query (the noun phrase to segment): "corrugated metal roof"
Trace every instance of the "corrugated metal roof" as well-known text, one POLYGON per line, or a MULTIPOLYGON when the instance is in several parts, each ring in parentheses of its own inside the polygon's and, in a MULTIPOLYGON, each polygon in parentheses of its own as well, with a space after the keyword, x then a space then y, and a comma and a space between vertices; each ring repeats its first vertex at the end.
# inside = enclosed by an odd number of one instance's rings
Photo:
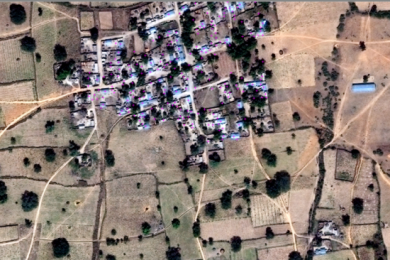
POLYGON ((351 91, 354 93, 371 93, 376 91, 376 87, 375 83, 362 83, 358 84, 352 84, 351 91))

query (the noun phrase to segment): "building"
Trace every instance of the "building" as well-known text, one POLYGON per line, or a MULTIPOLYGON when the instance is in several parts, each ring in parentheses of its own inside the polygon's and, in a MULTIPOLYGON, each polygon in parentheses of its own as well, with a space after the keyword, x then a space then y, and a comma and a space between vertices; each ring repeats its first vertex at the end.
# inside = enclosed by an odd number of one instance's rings
POLYGON ((376 91, 376 87, 375 83, 353 83, 351 89, 352 93, 372 93, 376 91))
POLYGON ((171 11, 167 11, 164 16, 165 17, 167 17, 175 15, 175 11, 173 10, 169 10, 171 11))

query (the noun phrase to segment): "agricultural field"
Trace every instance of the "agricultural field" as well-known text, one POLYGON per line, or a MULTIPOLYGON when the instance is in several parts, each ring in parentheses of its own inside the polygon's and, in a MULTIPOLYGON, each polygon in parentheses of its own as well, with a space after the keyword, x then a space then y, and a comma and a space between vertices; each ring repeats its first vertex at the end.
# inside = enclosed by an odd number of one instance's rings
POLYGON ((233 197, 232 200, 232 207, 228 209, 223 209, 219 198, 216 200, 210 202, 215 204, 216 211, 214 219, 208 216, 206 216, 205 211, 205 207, 202 207, 200 213, 200 217, 201 222, 205 223, 219 221, 223 220, 240 219, 246 218, 248 217, 247 210, 249 206, 248 206, 246 202, 243 198, 239 198, 233 197), (236 213, 235 207, 239 206, 243 207, 241 213, 236 213))
POLYGON ((147 131, 128 131, 125 120, 114 128, 111 134, 108 149, 112 150, 115 156, 116 163, 114 167, 107 169, 107 174, 110 178, 131 173, 155 173, 159 181, 166 183, 182 181, 183 175, 178 162, 183 160, 185 156, 184 146, 182 140, 177 131, 173 122, 169 121, 154 127, 147 131), (159 136, 163 136, 163 140, 159 140, 159 136), (164 161, 164 165, 160 162, 164 161))
POLYGON ((341 180, 348 181, 352 182, 354 180, 355 176, 357 161, 357 160, 353 158, 351 152, 344 150, 338 149, 337 152, 336 158, 336 162, 335 179, 341 180))
POLYGON ((279 199, 275 199, 276 203, 271 199, 262 195, 251 195, 251 209, 252 221, 253 227, 256 227, 273 224, 282 224, 287 222, 287 221, 283 213, 282 209, 278 207, 278 203, 280 205, 279 199))
POLYGON ((270 110, 272 115, 276 115, 276 119, 280 120, 280 125, 277 129, 278 132, 288 131, 295 128, 295 126, 294 121, 292 116, 293 114, 291 105, 289 101, 285 101, 285 102, 272 103, 270 106, 270 110))
POLYGON ((35 87, 33 82, 31 81, 23 81, 25 82, 14 83, 10 85, 8 85, 0 86, 0 99, 3 101, 30 101, 35 99, 35 87))
POLYGON ((366 225, 353 225, 351 229, 351 233, 353 246, 361 245, 365 245, 367 240, 373 240, 373 236, 378 232, 378 225, 376 224, 368 224, 366 225))
POLYGON ((53 9, 49 8, 41 3, 34 2, 32 11, 31 15, 32 19, 32 24, 33 26, 37 26, 46 22, 51 21, 55 19, 59 19, 64 17, 63 15, 56 12, 53 9), (41 16, 39 10, 39 9, 41 9, 41 16))
POLYGON ((103 30, 109 30, 113 29, 113 19, 112 12, 110 11, 106 12, 99 12, 99 14, 100 28, 103 30))
POLYGON ((18 225, 0 225, 0 243, 10 241, 16 240, 19 238, 19 234, 18 225))
MULTIPOLYGON (((289 200, 289 211, 292 219, 294 230, 298 233, 307 233, 308 229, 309 217, 309 212, 315 197, 315 195, 312 188, 309 189, 291 190, 289 200)), ((312 184, 311 187, 315 185, 312 184)))
POLYGON ((289 258, 289 254, 293 251, 294 251, 293 245, 287 245, 289 246, 277 247, 263 249, 259 249, 257 252, 259 261, 260 260, 288 260, 289 258))
POLYGON ((220 104, 219 99, 219 90, 217 86, 213 86, 195 91, 194 92, 194 98, 195 106, 198 108, 211 108, 216 107, 220 104))
POLYGON ((0 65, 0 83, 8 83, 20 81, 25 80, 33 80, 35 76, 34 69, 34 61, 33 54, 20 50, 20 41, 24 36, 13 39, 4 40, 0 41, 0 61, 3 61, 0 65))
POLYGON ((53 252, 52 243, 51 245, 52 240, 50 241, 40 240, 39 248, 39 252, 37 254, 37 260, 55 260, 59 259, 64 260, 90 260, 92 253, 92 242, 70 242, 70 250, 68 255, 64 257, 60 258, 54 257, 53 252))
POLYGON ((216 52, 215 55, 219 56, 219 60, 215 63, 214 68, 215 73, 217 73, 219 78, 222 79, 229 77, 230 76, 228 75, 232 73, 236 75, 236 72, 232 70, 234 70, 236 66, 235 63, 229 55, 225 52, 216 52))
MULTIPOLYGON (((9 11, 9 6, 13 3, 7 2, 3 2, 1 3, 0 4, 0 10, 3 11, 0 15, 0 37, 6 37, 21 33, 28 30, 30 26, 30 15, 31 7, 32 3, 28 2, 24 2, 18 3, 23 6, 26 12, 27 17, 26 19, 22 24, 18 25, 12 23, 10 18, 9 11)), ((1 61, 5 61, 3 60, 1 59, 1 61)))
POLYGON ((18 243, 15 243, 7 245, 3 246, 0 246, 0 260, 20 260, 20 244, 18 243))
POLYGON ((94 13, 92 12, 82 12, 80 13, 81 23, 81 30, 88 30, 94 27, 94 13))

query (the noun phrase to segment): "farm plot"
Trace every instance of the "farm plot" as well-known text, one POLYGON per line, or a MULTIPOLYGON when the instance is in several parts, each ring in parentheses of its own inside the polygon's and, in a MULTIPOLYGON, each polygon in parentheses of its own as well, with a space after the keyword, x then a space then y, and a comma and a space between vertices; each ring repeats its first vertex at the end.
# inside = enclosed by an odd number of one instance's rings
POLYGON ((94 21, 94 13, 92 12, 82 12, 80 13, 81 23, 81 30, 88 30, 95 26, 94 21))
POLYGON ((0 105, 0 129, 2 129, 6 126, 5 123, 5 117, 2 109, 0 105))
POLYGON ((337 151, 336 158, 336 162, 335 179, 348 181, 353 182, 353 181, 355 177, 355 171, 357 163, 357 159, 353 159, 351 152, 344 150, 338 149, 337 151))
POLYGON ((3 246, 0 246, 0 260, 20 260, 20 244, 18 243, 15 243, 7 245, 3 246))
POLYGON ((23 81, 25 82, 14 83, 9 85, 1 86, 0 87, 0 100, 3 101, 30 101, 35 99, 35 93, 34 95, 35 90, 34 85, 32 81, 23 81))
POLYGON ((217 241, 212 244, 214 245, 208 245, 203 247, 203 250, 205 257, 206 260, 230 260, 231 258, 231 247, 229 243, 230 242, 224 241, 226 242, 217 242, 217 241))
MULTIPOLYGON (((35 108, 36 105, 32 104, 2 104, 1 106, 2 114, 2 118, 5 126, 8 125, 14 121, 22 115, 34 108, 35 108)), ((0 119, 0 125, 1 123, 1 117, 0 119)), ((35 110, 31 111, 34 112, 34 111, 35 110)), ((1 138, 0 141, 1 143, 1 138)))
POLYGON ((192 196, 187 193, 186 184, 182 183, 175 185, 160 185, 159 187, 161 207, 161 211, 166 229, 167 236, 170 238, 170 245, 176 247, 179 243, 182 259, 198 259, 202 256, 200 256, 196 239, 192 236, 192 226, 194 219, 195 211, 192 196), (180 219, 180 225, 178 229, 173 228, 171 221, 175 218, 180 219), (177 210, 173 209, 176 205, 177 210))
POLYGON ((353 212, 351 223, 354 224, 367 224, 374 223, 378 222, 379 200, 379 195, 377 194, 380 191, 377 183, 373 178, 372 174, 373 172, 373 165, 370 159, 362 160, 359 176, 354 188, 353 197, 358 197, 364 200, 363 207, 363 212, 360 214, 353 212))
POLYGON ((348 249, 344 249, 346 250, 341 250, 333 252, 329 252, 324 255, 315 255, 313 258, 313 260, 354 260, 354 256, 352 251, 348 249))
POLYGON ((357 252, 359 260, 374 260, 374 255, 375 253, 373 248, 361 247, 360 246, 357 250, 357 252))
POLYGON ((99 12, 99 13, 100 28, 103 30, 109 30, 113 29, 113 21, 112 12, 110 11, 106 11, 102 12, 99 12))
POLYGON ((294 251, 293 245, 288 245, 290 246, 277 247, 264 249, 259 249, 257 252, 259 261, 260 260, 288 260, 289 258, 289 254, 293 251, 294 251))
POLYGON ((276 234, 274 231, 275 235, 273 239, 267 239, 264 237, 258 239, 248 240, 244 240, 242 244, 242 248, 250 248, 263 249, 277 247, 281 247, 289 245, 293 245, 293 238, 291 234, 276 234))
POLYGON ((228 54, 227 52, 219 52, 214 54, 219 56, 219 60, 217 62, 214 67, 215 73, 217 73, 219 78, 222 79, 229 77, 229 74, 234 73, 236 76, 236 64, 228 54))
POLYGON ((129 10, 125 9, 114 9, 112 12, 112 18, 116 20, 113 21, 113 29, 117 30, 121 30, 128 31, 129 20, 130 14, 129 10))
POLYGON ((124 177, 107 182, 107 208, 105 218, 103 222, 102 233, 102 238, 111 237, 111 230, 115 228, 117 236, 137 236, 142 234, 141 226, 143 222, 148 222, 151 227, 151 233, 157 232, 164 228, 160 213, 157 209, 159 202, 155 195, 157 189, 155 177, 152 175, 134 175, 136 176, 124 177))
POLYGON ((278 129, 276 130, 281 131, 287 131, 295 128, 295 126, 292 115, 293 115, 292 108, 289 101, 285 101, 287 102, 272 103, 270 107, 271 113, 272 115, 276 115, 276 118, 280 121, 280 125, 278 129))
POLYGON ((1 225, 0 228, 0 243, 9 241, 16 240, 19 238, 18 225, 11 225, 5 226, 1 225))
MULTIPOLYGON (((132 238, 126 243, 120 243, 114 246, 109 246, 104 242, 100 244, 100 248, 103 252, 103 260, 108 253, 115 256, 117 260, 140 260, 142 255, 143 260, 166 260, 166 251, 168 247, 165 240, 165 234, 160 234, 153 237, 145 238, 141 241, 136 238, 132 238)), ((122 238, 122 236, 118 236, 118 238, 122 238)))
POLYGON ((373 240, 373 236, 378 232, 378 227, 380 227, 376 224, 370 224, 366 225, 353 225, 351 229, 351 235, 353 246, 356 246, 365 245, 367 240, 373 240))
POLYGON ((257 260, 257 252, 255 248, 249 248, 245 249, 241 249, 239 252, 231 252, 231 260, 257 260))
POLYGON ((0 63, 0 83, 8 83, 16 81, 25 80, 30 80, 34 79, 35 75, 34 76, 33 53, 25 52, 20 49, 20 40, 23 36, 18 38, 0 41, 0 61, 3 63, 0 63))
POLYGON ((309 221, 309 212, 315 197, 313 189, 304 189, 300 190, 293 190, 290 192, 289 205, 289 211, 292 218, 293 226, 297 233, 307 233, 308 229, 309 221))
POLYGON ((3 225, 8 224, 25 224, 25 219, 34 220, 36 212, 35 210, 28 212, 24 212, 21 205, 21 197, 23 193, 27 190, 32 191, 39 195, 41 194, 46 183, 32 180, 24 179, 18 179, 15 178, 11 179, 1 179, 7 187, 8 202, 0 205, 0 215, 2 218, 1 222, 3 225))
POLYGON ((369 37, 370 38, 366 40, 372 41, 383 40, 390 40, 390 19, 380 19, 371 17, 369 25, 371 26, 369 37))
MULTIPOLYGON (((31 3, 29 2, 19 2, 18 4, 23 6, 25 10, 27 16, 25 22, 19 25, 12 23, 10 17, 9 12, 9 8, 12 3, 8 2, 3 2, 1 3, 0 4, 0 9, 2 12, 0 15, 0 36, 3 37, 11 36, 11 35, 20 33, 24 31, 29 29, 30 25, 30 17, 31 3)), ((0 60, 0 61, 4 61, 5 60, 0 60)))
POLYGON ((269 65, 268 67, 274 74, 272 79, 268 80, 268 84, 270 88, 288 88, 315 86, 314 57, 309 54, 297 54, 295 55, 290 55, 269 65), (301 84, 298 84, 298 80, 302 80, 301 84))
POLYGON ((95 221, 99 191, 99 187, 65 187, 54 185, 49 185, 43 200, 39 221, 42 224, 41 237, 47 239, 52 239, 64 236, 67 240, 78 241, 87 241, 92 239, 92 234, 95 221))
MULTIPOLYGON (((286 220, 281 209, 270 199, 262 195, 253 195, 250 197, 251 201, 251 209, 252 223, 253 227, 257 227, 272 224, 282 224, 286 223, 286 220)), ((276 199, 278 204, 280 200, 276 199)))
POLYGON ((92 242, 69 242, 70 246, 70 250, 68 255, 64 257, 60 258, 54 257, 53 253, 52 240, 48 241, 41 240, 39 246, 39 251, 37 254, 37 259, 40 260, 91 260, 92 254, 92 242))
POLYGON ((57 147, 67 147, 72 139, 76 144, 81 146, 85 141, 92 129, 79 130, 71 128, 70 114, 68 109, 45 109, 18 125, 6 131, 0 141, 0 150, 10 146, 10 138, 13 137, 17 140, 15 146, 26 147, 42 147, 46 146, 57 147), (47 134, 45 126, 48 121, 54 121, 54 129, 47 134))
POLYGON ((200 213, 200 220, 205 223, 223 220, 238 219, 242 219, 248 217, 247 212, 248 206, 246 202, 246 201, 241 198, 232 198, 232 207, 228 209, 223 209, 220 201, 218 197, 218 200, 214 201, 211 202, 215 204, 216 211, 214 219, 210 217, 205 215, 205 207, 202 207, 200 213), (235 207, 239 206, 243 207, 241 213, 236 213, 235 207))
POLYGON ((44 22, 53 20, 54 19, 59 19, 64 17, 64 15, 57 13, 53 10, 45 6, 38 3, 34 2, 31 17, 32 15, 32 25, 35 26, 39 25, 44 22), (39 11, 41 8, 41 16, 39 11))
POLYGON ((194 91, 194 99, 196 108, 200 108, 202 107, 208 109, 206 108, 211 108, 216 107, 220 105, 219 98, 219 90, 217 86, 211 86, 213 87, 209 87, 196 91, 194 91))

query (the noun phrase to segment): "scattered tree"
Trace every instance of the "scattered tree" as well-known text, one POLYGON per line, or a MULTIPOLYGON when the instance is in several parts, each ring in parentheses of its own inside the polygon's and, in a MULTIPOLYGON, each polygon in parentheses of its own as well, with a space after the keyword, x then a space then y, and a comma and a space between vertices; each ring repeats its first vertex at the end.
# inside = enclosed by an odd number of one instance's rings
POLYGON ((117 231, 116 233, 116 229, 112 229, 111 232, 112 235, 116 235, 117 231))
POLYGON ((359 44, 360 49, 363 51, 367 50, 366 49, 366 46, 364 41, 360 41, 359 44))
POLYGON ((59 44, 56 44, 54 48, 54 57, 56 61, 62 61, 66 60, 67 56, 67 52, 65 47, 59 44))
POLYGON ((360 156, 360 151, 356 150, 358 149, 353 149, 351 152, 352 157, 355 159, 359 158, 360 156))
POLYGON ((265 235, 267 240, 268 239, 272 239, 274 238, 274 234, 272 229, 270 228, 272 227, 267 227, 266 230, 265 235))
POLYGON ((167 251, 166 252, 166 258, 169 260, 181 260, 181 258, 180 249, 175 247, 169 247, 167 251))
POLYGON ((96 42, 99 36, 99 32, 97 28, 95 27, 94 27, 90 29, 91 39, 95 42, 96 42))
POLYGON ((353 208, 354 212, 357 214, 361 214, 363 212, 364 206, 363 207, 364 202, 363 199, 357 197, 352 200, 353 208))
POLYGON ((241 205, 237 205, 235 208, 235 212, 238 216, 239 215, 242 213, 242 209, 243 209, 241 205))
POLYGON ((3 203, 7 202, 8 198, 7 191, 7 187, 4 182, 0 180, 0 204, 5 204, 3 203))
POLYGON ((238 236, 233 236, 231 239, 231 249, 233 252, 237 252, 241 250, 241 245, 242 241, 240 237, 238 236))
POLYGON ((171 221, 173 228, 177 229, 178 227, 179 229, 180 224, 180 220, 176 218, 175 218, 171 221))
POLYGON ((24 158, 23 161, 24 166, 27 167, 30 165, 30 160, 28 158, 24 158))
POLYGON ((112 167, 115 165, 115 158, 113 152, 110 150, 106 150, 105 157, 106 164, 107 166, 112 167))
POLYGON ((32 220, 26 219, 25 220, 25 225, 28 229, 29 228, 32 226, 32 220))
POLYGON ((195 222, 194 221, 192 228, 193 232, 193 236, 196 238, 200 236, 201 231, 200 230, 200 225, 199 221, 195 222))
POLYGON ((275 174, 274 179, 273 179, 266 181, 266 187, 267 193, 270 197, 275 198, 279 196, 282 193, 289 191, 290 187, 290 176, 288 172, 286 171, 280 171, 275 174))
POLYGON ((230 75, 230 79, 231 83, 236 83, 237 81, 237 76, 235 74, 231 73, 230 75))
POLYGON ((41 172, 42 168, 40 164, 34 164, 33 168, 34 166, 34 172, 39 173, 41 172))
POLYGON ((30 52, 34 52, 36 48, 36 41, 32 37, 26 36, 20 40, 21 46, 20 46, 23 51, 30 52))
POLYGON ((56 156, 56 155, 55 151, 51 148, 47 148, 45 151, 45 158, 47 162, 53 162, 55 160, 56 156))
POLYGON ((34 209, 38 206, 38 195, 35 193, 31 191, 27 191, 27 189, 22 195, 22 204, 23 211, 28 212, 34 209))
POLYGON ((18 4, 11 4, 9 8, 10 19, 12 23, 17 24, 15 25, 20 25, 25 22, 27 17, 26 12, 23 6, 18 4))
POLYGON ((177 213, 178 211, 178 207, 176 206, 173 207, 174 213, 177 213))
POLYGON ((151 227, 149 223, 145 222, 143 222, 141 228, 142 226, 142 231, 144 235, 148 235, 150 233, 151 227))
POLYGON ((39 63, 41 62, 41 57, 40 53, 37 52, 36 54, 35 52, 36 62, 39 63))
POLYGON ((293 151, 291 147, 289 146, 287 147, 286 148, 286 153, 289 155, 291 155, 293 151))
POLYGON ((60 258, 67 256, 70 250, 70 246, 68 242, 65 238, 57 238, 52 241, 53 253, 55 257, 60 258))
POLYGON ((296 121, 300 121, 301 119, 301 118, 298 112, 294 112, 293 115, 293 120, 296 121))
POLYGON ((289 260, 303 260, 302 256, 301 255, 298 251, 292 251, 289 255, 289 260))
POLYGON ((107 254, 106 256, 106 260, 116 260, 116 256, 111 254, 107 254))
POLYGON ((205 206, 205 215, 210 217, 213 218, 215 217, 216 211, 216 207, 214 203, 207 203, 205 206))
POLYGON ((222 208, 224 209, 228 209, 231 208, 232 200, 232 191, 228 190, 223 193, 222 192, 222 197, 220 199, 222 208))
POLYGON ((199 164, 199 172, 203 174, 206 174, 208 171, 208 165, 206 163, 202 162, 199 164))
POLYGON ((346 215, 342 215, 342 220, 344 225, 346 226, 350 224, 350 218, 349 214, 344 214, 346 215))

